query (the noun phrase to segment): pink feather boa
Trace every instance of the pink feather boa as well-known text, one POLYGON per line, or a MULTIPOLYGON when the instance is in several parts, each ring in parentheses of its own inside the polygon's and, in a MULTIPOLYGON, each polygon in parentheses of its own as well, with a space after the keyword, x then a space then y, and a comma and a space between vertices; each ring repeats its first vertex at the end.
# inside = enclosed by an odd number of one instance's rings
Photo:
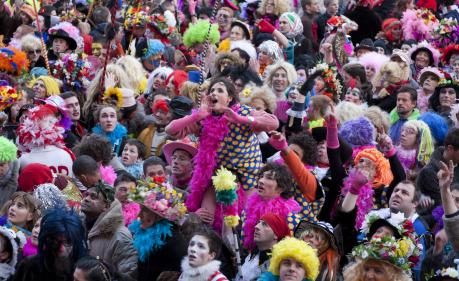
MULTIPOLYGON (((367 182, 359 191, 357 203, 356 202, 357 207, 357 211, 355 228, 359 231, 361 227, 366 215, 368 214, 373 207, 373 200, 374 190, 371 183, 367 182)), ((344 181, 344 186, 341 192, 344 197, 350 190, 352 181, 352 177, 354 177, 354 173, 351 171, 348 177, 344 181)))
MULTIPOLYGON (((202 200, 205 192, 209 186, 217 164, 218 152, 222 142, 228 133, 229 129, 226 119, 222 116, 216 116, 210 115, 201 122, 202 130, 199 139, 199 145, 198 152, 194 159, 195 167, 192 178, 190 182, 191 192, 186 201, 186 204, 188 211, 193 212, 197 211, 201 206, 202 200)), ((231 108, 236 112, 238 112, 239 106, 236 105, 231 108)))
POLYGON ((31 238, 28 238, 25 245, 24 246, 22 252, 24 257, 37 255, 38 251, 38 246, 32 244, 31 238))
POLYGON ((122 205, 122 213, 125 221, 125 225, 127 226, 131 224, 134 220, 136 220, 140 212, 140 205, 134 202, 130 202, 122 205))
POLYGON ((299 212, 301 208, 298 204, 293 198, 285 199, 280 196, 273 199, 266 200, 257 194, 259 193, 255 193, 248 198, 247 206, 245 211, 246 217, 245 222, 243 226, 244 237, 244 241, 243 246, 251 251, 255 246, 253 239, 254 237, 254 229, 256 225, 259 221, 262 216, 268 213, 276 214, 287 219, 288 213, 295 213, 299 212))

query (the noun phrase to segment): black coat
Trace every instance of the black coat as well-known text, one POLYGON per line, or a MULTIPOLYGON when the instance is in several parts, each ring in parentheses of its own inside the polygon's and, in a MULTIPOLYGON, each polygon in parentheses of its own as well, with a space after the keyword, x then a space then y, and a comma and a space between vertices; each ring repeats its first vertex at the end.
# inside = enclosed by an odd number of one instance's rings
POLYGON ((58 276, 55 272, 50 271, 44 267, 38 255, 34 255, 36 256, 31 256, 24 259, 20 262, 17 269, 12 281, 73 281, 73 272, 69 271, 67 274, 58 276))

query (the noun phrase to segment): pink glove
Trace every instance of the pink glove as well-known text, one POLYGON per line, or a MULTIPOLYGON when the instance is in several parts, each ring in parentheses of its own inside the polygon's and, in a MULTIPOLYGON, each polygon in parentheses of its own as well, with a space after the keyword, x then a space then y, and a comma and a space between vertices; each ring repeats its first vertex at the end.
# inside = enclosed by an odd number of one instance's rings
POLYGON ((275 30, 275 27, 267 21, 265 20, 261 20, 258 25, 259 28, 261 33, 268 33, 272 34, 275 30))
POLYGON ((248 117, 246 116, 242 116, 237 113, 230 108, 227 108, 223 111, 225 111, 225 118, 230 122, 236 124, 248 124, 250 121, 248 117))
POLYGON ((362 186, 363 186, 368 182, 368 178, 358 170, 353 170, 350 175, 351 185, 349 192, 354 195, 358 195, 362 186))
POLYGON ((288 148, 288 144, 284 136, 280 135, 272 135, 269 140, 270 145, 277 150, 282 151, 286 150, 288 148))
POLYGON ((198 110, 193 112, 191 116, 190 115, 191 120, 195 122, 200 121, 206 118, 206 117, 210 115, 210 112, 204 109, 198 109, 198 110))

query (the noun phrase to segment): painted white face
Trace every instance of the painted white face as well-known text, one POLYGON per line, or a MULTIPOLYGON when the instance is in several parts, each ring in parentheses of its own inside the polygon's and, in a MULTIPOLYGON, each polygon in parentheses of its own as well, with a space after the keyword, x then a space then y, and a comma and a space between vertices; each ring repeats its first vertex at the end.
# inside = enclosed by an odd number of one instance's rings
POLYGON ((210 250, 207 238, 203 236, 199 235, 194 235, 189 244, 188 249, 188 253, 189 265, 192 267, 199 267, 205 265, 211 261, 215 258, 215 253, 210 253, 210 250))

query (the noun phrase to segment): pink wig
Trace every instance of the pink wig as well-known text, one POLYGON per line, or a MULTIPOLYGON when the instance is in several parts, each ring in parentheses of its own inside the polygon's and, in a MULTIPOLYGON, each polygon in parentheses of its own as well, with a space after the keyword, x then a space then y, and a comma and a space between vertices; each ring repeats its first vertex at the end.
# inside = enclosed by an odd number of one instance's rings
POLYGON ((386 56, 375 52, 369 52, 371 53, 367 53, 360 57, 358 62, 366 68, 366 67, 370 66, 374 68, 375 70, 375 76, 377 72, 378 73, 381 67, 385 62, 389 61, 389 57, 386 56))

